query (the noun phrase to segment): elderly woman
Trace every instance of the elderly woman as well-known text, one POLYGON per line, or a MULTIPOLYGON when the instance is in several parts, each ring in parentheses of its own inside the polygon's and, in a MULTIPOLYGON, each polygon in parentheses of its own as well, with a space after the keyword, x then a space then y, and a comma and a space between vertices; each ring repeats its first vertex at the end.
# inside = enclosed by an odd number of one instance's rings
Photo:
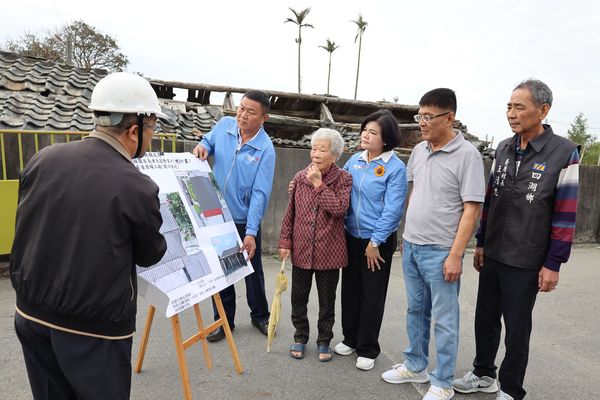
POLYGON ((339 269, 347 266, 347 256, 344 229, 344 217, 348 208, 352 181, 351 175, 334 164, 343 151, 344 142, 340 133, 334 130, 321 128, 311 136, 311 164, 295 175, 288 205, 283 218, 279 244, 279 253, 282 260, 291 256, 293 266, 291 296, 292 311, 291 316, 295 329, 294 342, 290 349, 290 356, 299 359, 304 357, 305 346, 309 338, 309 322, 307 316, 307 306, 314 273, 319 299, 319 310, 317 343, 320 362, 329 361, 332 357, 330 342, 333 336, 336 290, 339 279, 339 269))
POLYGON ((351 196, 351 204, 345 220, 349 265, 342 273, 342 325, 344 340, 335 346, 335 352, 341 355, 349 355, 356 351, 358 358, 355 366, 362 370, 371 370, 380 351, 378 337, 382 321, 393 253, 397 245, 397 229, 403 213, 407 187, 406 166, 394 153, 392 149, 400 144, 400 134, 397 121, 390 111, 382 110, 369 115, 361 125, 361 146, 363 151, 352 156, 343 168, 352 175, 353 182, 351 196))

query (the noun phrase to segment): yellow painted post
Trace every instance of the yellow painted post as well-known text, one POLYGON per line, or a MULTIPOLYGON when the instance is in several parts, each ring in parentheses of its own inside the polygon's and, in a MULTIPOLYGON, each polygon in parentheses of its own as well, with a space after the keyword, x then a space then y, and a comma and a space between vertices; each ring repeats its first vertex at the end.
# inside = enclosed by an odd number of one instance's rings
POLYGON ((21 172, 24 168, 23 154, 22 143, 22 138, 21 133, 19 133, 17 134, 18 142, 18 149, 20 170, 21 172))
POLYGON ((16 212, 18 196, 18 180, 5 180, 0 180, 0 254, 9 254, 11 250, 12 244, 14 237, 14 233, 16 212))
POLYGON ((0 148, 2 159, 2 179, 5 180, 7 179, 6 162, 6 158, 4 144, 4 133, 0 133, 0 148))

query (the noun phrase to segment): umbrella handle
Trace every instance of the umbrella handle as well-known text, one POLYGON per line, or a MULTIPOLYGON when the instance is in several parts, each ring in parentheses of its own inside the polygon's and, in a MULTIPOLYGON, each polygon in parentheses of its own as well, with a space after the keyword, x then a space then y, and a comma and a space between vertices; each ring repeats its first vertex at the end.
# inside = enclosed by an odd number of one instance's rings
POLYGON ((283 272, 285 267, 286 259, 288 258, 285 258, 282 260, 281 267, 280 271, 283 272))

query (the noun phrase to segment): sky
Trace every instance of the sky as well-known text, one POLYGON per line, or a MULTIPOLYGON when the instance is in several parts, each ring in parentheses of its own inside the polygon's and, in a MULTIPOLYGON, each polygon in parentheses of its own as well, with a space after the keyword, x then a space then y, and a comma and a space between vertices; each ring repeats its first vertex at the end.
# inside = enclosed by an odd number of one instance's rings
POLYGON ((400 104, 417 104, 424 92, 437 87, 449 87, 456 91, 458 102, 457 118, 467 125, 470 133, 497 143, 512 134, 506 120, 506 104, 515 85, 531 76, 547 83, 554 93, 554 103, 547 119, 557 134, 565 135, 573 119, 581 112, 587 117, 590 132, 600 138, 600 3, 596 0, 506 0, 498 2, 467 0, 442 1, 354 0, 309 2, 293 0, 243 1, 116 1, 88 2, 63 0, 4 2, 0 16, 0 41, 19 38, 25 31, 34 33, 61 26, 80 19, 115 38, 122 51, 131 60, 127 71, 143 73, 148 78, 292 92, 297 91, 297 26, 283 21, 293 16, 288 7, 298 10, 312 7, 306 21, 315 27, 303 30, 302 53, 302 93, 325 94, 327 81, 328 53, 319 47, 329 38, 339 45, 332 58, 331 94, 344 98, 353 98, 358 48, 355 42, 356 25, 351 22, 361 14, 368 23, 363 39, 357 100, 373 101, 398 99, 400 104))

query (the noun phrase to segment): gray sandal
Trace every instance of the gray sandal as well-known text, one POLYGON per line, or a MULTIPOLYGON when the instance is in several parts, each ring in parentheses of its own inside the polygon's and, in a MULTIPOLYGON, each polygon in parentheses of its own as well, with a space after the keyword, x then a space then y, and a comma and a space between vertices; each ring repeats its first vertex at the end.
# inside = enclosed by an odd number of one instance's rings
POLYGON ((301 343, 295 343, 290 346, 290 355, 291 357, 296 359, 300 359, 304 358, 305 344, 301 343), (294 354, 293 352, 300 353, 298 354, 294 354))
POLYGON ((333 354, 331 350, 330 346, 322 345, 323 346, 318 346, 319 361, 323 362, 327 362, 331 360, 333 358, 333 354), (323 358, 322 359, 322 355, 327 355, 327 357, 323 358))

